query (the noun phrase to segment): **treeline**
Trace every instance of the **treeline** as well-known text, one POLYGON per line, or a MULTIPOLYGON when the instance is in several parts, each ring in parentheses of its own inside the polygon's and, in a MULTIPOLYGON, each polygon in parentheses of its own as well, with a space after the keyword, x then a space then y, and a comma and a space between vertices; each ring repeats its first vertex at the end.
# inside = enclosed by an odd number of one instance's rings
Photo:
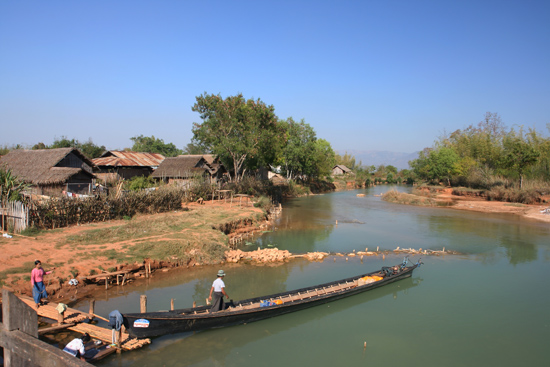
POLYGON ((274 105, 268 105, 259 99, 245 99, 242 94, 223 98, 219 95, 205 93, 197 97, 192 110, 199 113, 202 122, 193 124, 193 138, 190 146, 218 156, 232 176, 233 181, 238 182, 248 173, 257 171, 262 168, 272 168, 290 179, 310 180, 329 176, 336 161, 334 152, 329 142, 316 136, 314 129, 303 120, 297 122, 291 117, 282 120, 276 116, 274 105))
POLYGON ((419 153, 419 157, 409 163, 416 178, 422 180, 433 183, 443 182, 450 186, 463 186, 478 189, 490 190, 495 188, 514 189, 527 189, 538 190, 542 193, 548 191, 550 176, 550 139, 531 128, 507 128, 502 122, 498 114, 488 112, 483 121, 477 124, 441 137, 436 141, 433 148, 427 148, 419 153))
MULTIPOLYGON (((34 150, 41 149, 72 148, 76 148, 90 159, 98 158, 108 149, 103 145, 99 146, 94 143, 90 137, 87 141, 82 142, 74 138, 70 139, 64 136, 60 138, 55 138, 53 143, 49 145, 39 142, 29 147, 18 144, 10 146, 6 145, 0 148, 0 156, 7 154, 10 150, 21 149, 30 149, 34 150)), ((172 143, 166 143, 161 139, 159 139, 154 136, 149 137, 141 135, 129 138, 134 143, 131 147, 124 148, 125 151, 156 153, 162 154, 166 157, 174 157, 183 154, 201 154, 186 151, 193 148, 188 146, 184 149, 179 149, 172 143)))

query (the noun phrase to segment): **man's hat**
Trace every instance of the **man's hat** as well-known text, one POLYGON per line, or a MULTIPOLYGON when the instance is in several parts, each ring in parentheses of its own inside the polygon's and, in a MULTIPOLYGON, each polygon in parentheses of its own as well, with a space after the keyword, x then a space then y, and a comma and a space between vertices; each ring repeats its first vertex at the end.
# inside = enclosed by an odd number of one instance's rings
POLYGON ((222 277, 226 275, 225 274, 223 270, 219 270, 217 274, 218 277, 222 277))

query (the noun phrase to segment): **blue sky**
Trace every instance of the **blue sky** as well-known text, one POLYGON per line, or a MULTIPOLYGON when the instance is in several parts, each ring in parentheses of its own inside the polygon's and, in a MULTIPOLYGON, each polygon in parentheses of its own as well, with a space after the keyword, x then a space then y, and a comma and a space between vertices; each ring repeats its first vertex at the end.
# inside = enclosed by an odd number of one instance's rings
POLYGON ((247 98, 256 98, 273 105, 279 118, 303 119, 314 128, 319 138, 327 139, 335 150, 382 150, 411 153, 432 145, 439 136, 481 121, 487 111, 498 113, 507 126, 522 125, 549 135, 546 126, 550 121, 550 1, 467 0, 261 1, 53 1, 21 1, 0 1, 0 145, 50 143, 63 136, 116 149, 131 147, 133 135, 154 136, 182 148, 192 139, 192 122, 201 122, 198 114, 190 110, 197 96, 204 92, 227 96, 242 93, 247 98))

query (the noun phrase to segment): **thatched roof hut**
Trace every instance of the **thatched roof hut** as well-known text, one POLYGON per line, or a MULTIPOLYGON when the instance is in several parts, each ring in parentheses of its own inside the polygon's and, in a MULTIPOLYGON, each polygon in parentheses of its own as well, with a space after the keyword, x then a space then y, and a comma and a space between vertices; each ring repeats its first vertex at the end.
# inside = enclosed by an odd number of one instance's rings
POLYGON ((82 191, 84 187, 90 188, 94 176, 92 172, 93 163, 81 153, 78 149, 72 148, 59 148, 57 149, 23 150, 12 150, 6 155, 0 158, 0 166, 10 169, 13 174, 21 180, 30 184, 35 188, 35 193, 42 194, 52 194, 52 191, 60 194, 63 189, 73 192, 82 191), (76 189, 71 189, 70 185, 75 185, 76 189))
POLYGON ((183 155, 176 157, 170 157, 165 159, 159 166, 152 175, 153 178, 164 179, 187 179, 197 175, 204 175, 209 172, 208 164, 202 156, 198 155, 183 155))

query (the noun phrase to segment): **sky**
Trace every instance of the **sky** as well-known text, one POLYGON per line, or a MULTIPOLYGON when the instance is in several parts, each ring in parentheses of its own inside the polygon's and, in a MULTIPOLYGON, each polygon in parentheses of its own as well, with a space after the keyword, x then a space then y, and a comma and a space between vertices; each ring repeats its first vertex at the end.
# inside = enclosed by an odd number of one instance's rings
POLYGON ((191 142, 193 122, 201 122, 199 114, 191 110, 196 97, 204 93, 259 99, 274 107, 278 117, 305 121, 337 151, 387 151, 411 153, 432 145, 440 136, 482 121, 486 112, 498 113, 506 126, 534 128, 547 137, 550 120, 550 0, 471 0, 243 1, 177 1, 159 0, 29 1, 0 1, 0 146, 48 144, 63 137, 105 146, 109 151, 133 146, 130 137, 152 135, 182 149, 191 142))

